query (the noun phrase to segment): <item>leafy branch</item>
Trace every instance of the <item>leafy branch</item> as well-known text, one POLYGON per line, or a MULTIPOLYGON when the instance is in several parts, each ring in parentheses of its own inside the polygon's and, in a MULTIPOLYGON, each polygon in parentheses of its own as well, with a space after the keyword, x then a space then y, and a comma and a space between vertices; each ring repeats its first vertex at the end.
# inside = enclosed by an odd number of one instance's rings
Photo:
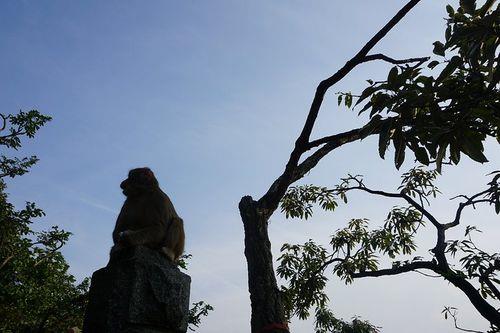
MULTIPOLYGON (((294 295, 291 303, 296 315, 304 318, 312 306, 322 307, 328 298, 323 292, 327 279, 323 273, 330 266, 333 273, 350 284, 357 278, 387 276, 422 270, 430 271, 446 279, 465 293, 479 312, 497 328, 500 323, 500 314, 486 299, 500 300, 499 286, 500 282, 496 275, 500 268, 500 253, 489 254, 476 247, 471 238, 471 233, 478 230, 474 227, 468 226, 465 233, 466 239, 447 241, 445 231, 460 224, 461 213, 465 208, 485 204, 493 205, 497 214, 496 204, 500 191, 499 183, 500 179, 499 172, 493 172, 487 188, 471 196, 458 196, 465 199, 458 207, 453 221, 449 223, 441 223, 426 206, 430 204, 429 198, 437 195, 440 191, 433 185, 437 172, 417 167, 402 175, 402 181, 399 187, 400 192, 391 192, 369 189, 360 175, 344 177, 340 184, 331 189, 309 185, 290 189, 281 207, 287 217, 312 216, 312 206, 328 196, 329 202, 336 202, 340 199, 347 202, 347 193, 351 191, 360 191, 373 195, 405 201, 409 206, 405 207, 396 206, 391 209, 382 227, 369 231, 369 219, 352 219, 346 227, 335 232, 330 241, 331 253, 311 240, 303 245, 295 245, 285 244, 281 250, 280 265, 276 273, 288 281, 287 293, 294 295), (429 261, 417 256, 410 260, 394 261, 391 268, 379 268, 379 255, 386 255, 393 260, 398 255, 412 255, 416 249, 415 236, 419 229, 427 220, 436 230, 436 246, 430 251, 433 255, 429 261), (459 258, 460 270, 449 264, 447 253, 454 258, 459 252, 464 254, 459 258), (309 290, 316 298, 305 295, 304 290, 309 290), (479 291, 473 286, 472 281, 476 281, 480 286, 479 291)), ((333 210, 337 205, 330 205, 326 210, 333 210)))

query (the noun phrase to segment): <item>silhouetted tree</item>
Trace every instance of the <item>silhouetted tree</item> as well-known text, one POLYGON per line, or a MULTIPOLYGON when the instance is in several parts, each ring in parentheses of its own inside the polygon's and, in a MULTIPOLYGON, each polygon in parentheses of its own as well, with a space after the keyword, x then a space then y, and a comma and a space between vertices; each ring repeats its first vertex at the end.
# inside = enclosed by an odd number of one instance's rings
MULTIPOLYGON (((382 54, 370 54, 371 50, 420 0, 411 0, 352 58, 332 76, 320 82, 317 88, 305 123, 283 172, 260 199, 255 200, 248 196, 242 197, 239 206, 245 232, 245 253, 248 265, 249 287, 252 311, 251 326, 253 332, 288 332, 287 323, 291 315, 307 318, 309 306, 315 306, 316 328, 318 332, 341 332, 346 330, 337 324, 332 312, 325 307, 326 295, 311 292, 309 285, 294 288, 292 280, 290 286, 282 290, 277 286, 267 229, 269 218, 283 202, 282 210, 293 215, 293 207, 287 207, 290 198, 300 192, 302 188, 295 188, 286 196, 289 187, 317 165, 322 158, 343 145, 374 135, 378 135, 380 156, 384 157, 387 147, 392 143, 394 147, 394 162, 397 169, 401 166, 409 149, 420 163, 427 165, 435 163, 439 172, 443 162, 449 159, 451 163, 458 164, 462 153, 479 162, 487 161, 483 151, 483 143, 487 137, 500 137, 500 124, 498 85, 500 75, 497 69, 500 60, 496 52, 498 45, 498 7, 494 8, 495 1, 482 1, 480 5, 474 0, 462 0, 456 12, 451 6, 447 6, 448 16, 444 42, 434 42, 434 57, 398 59, 382 54), (352 107, 354 98, 362 116, 368 114, 366 126, 312 140, 311 135, 324 97, 328 90, 361 64, 373 61, 383 61, 394 65, 384 81, 369 81, 369 86, 357 96, 347 93, 339 95, 339 104, 344 102, 347 107, 352 107)), ((320 194, 325 190, 319 187, 305 189, 300 201, 304 204, 301 217, 308 217, 311 212, 310 195, 317 195, 316 199, 326 209, 334 210, 336 202, 320 194)), ((317 249, 305 257, 297 258, 298 265, 321 264, 321 250, 317 249)), ((320 290, 325 281, 320 277, 310 284, 316 283, 316 290, 320 290)), ((308 251, 316 245, 296 250, 308 251)), ((282 270, 282 276, 295 277, 282 270)))

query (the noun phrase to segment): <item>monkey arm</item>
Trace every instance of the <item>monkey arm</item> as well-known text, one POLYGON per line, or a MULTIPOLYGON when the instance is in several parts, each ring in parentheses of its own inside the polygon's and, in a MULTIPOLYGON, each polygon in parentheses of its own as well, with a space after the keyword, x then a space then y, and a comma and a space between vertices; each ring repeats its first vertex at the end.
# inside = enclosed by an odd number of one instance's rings
POLYGON ((153 245, 160 245, 164 239, 166 230, 165 225, 161 224, 157 224, 152 226, 136 230, 126 230, 120 238, 127 244, 132 246, 137 245, 146 245, 144 244, 153 245))

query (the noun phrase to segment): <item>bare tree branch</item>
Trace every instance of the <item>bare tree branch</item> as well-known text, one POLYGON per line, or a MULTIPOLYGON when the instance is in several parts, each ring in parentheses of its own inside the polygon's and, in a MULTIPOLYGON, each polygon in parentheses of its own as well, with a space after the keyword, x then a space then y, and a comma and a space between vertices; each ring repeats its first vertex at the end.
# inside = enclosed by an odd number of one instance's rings
MULTIPOLYGON (((311 133, 320 110, 325 95, 328 89, 338 82, 351 72, 355 67, 364 62, 369 51, 414 7, 421 1, 419 0, 410 0, 391 20, 368 41, 355 56, 345 63, 345 65, 334 74, 320 83, 317 88, 307 117, 303 128, 295 143, 295 146, 286 165, 284 172, 271 186, 264 196, 259 201, 259 206, 270 215, 278 206, 281 199, 297 173, 295 172, 302 154, 307 151, 311 133)), ((333 144, 328 147, 330 150, 324 148, 320 154, 316 155, 320 159, 330 151, 341 145, 333 144)))
POLYGON ((8 256, 4 259, 4 260, 0 265, 0 271, 13 257, 14 259, 14 255, 13 254, 8 256))
POLYGON ((428 269, 432 271, 438 271, 439 269, 436 263, 431 261, 417 261, 408 264, 387 269, 383 269, 374 271, 367 271, 363 272, 351 273, 351 277, 355 278, 372 277, 388 276, 392 275, 396 275, 417 270, 418 269, 428 269))
MULTIPOLYGON (((325 144, 308 157, 301 163, 298 166, 294 171, 294 174, 292 175, 291 184, 304 176, 304 175, 317 165, 318 162, 331 151, 345 144, 361 139, 361 132, 362 128, 358 128, 347 132, 345 132, 320 139, 325 141, 325 144)), ((308 145, 312 148, 317 145, 320 145, 319 140, 315 140, 308 145)))
POLYGON ((460 222, 462 212, 465 207, 479 203, 484 202, 489 202, 491 201, 487 199, 483 199, 475 200, 478 198, 490 192, 492 190, 489 188, 485 190, 474 195, 470 197, 469 197, 462 195, 457 197, 463 197, 467 199, 467 201, 460 203, 458 207, 456 212, 455 219, 451 222, 443 225, 445 229, 448 229, 458 225, 460 222))
POLYGON ((450 310, 446 312, 453 318, 455 328, 464 332, 477 333, 485 333, 480 331, 475 330, 467 329, 459 327, 457 321, 457 313, 455 309, 450 309, 450 310))
POLYGON ((2 136, 0 136, 0 141, 13 137, 17 136, 21 136, 27 134, 27 132, 25 131, 17 130, 16 132, 16 130, 10 134, 2 136))
POLYGON ((6 128, 7 122, 7 121, 10 117, 10 115, 6 116, 5 116, 2 114, 0 114, 0 116, 2 119, 2 127, 0 128, 0 132, 4 130, 6 128))
POLYGON ((64 246, 64 243, 61 243, 61 244, 47 252, 43 255, 38 258, 34 265, 35 267, 39 265, 46 260, 54 255, 59 250, 64 246))
POLYGON ((436 229, 437 235, 436 246, 431 250, 435 255, 440 267, 444 271, 450 268, 445 254, 446 244, 445 225, 440 223, 434 216, 419 203, 408 195, 402 191, 398 193, 394 193, 370 189, 365 186, 359 181, 358 182, 359 186, 356 186, 347 188, 343 188, 342 191, 359 190, 364 191, 371 194, 376 195, 393 198, 399 198, 403 199, 416 209, 432 223, 436 229))
POLYGON ((392 64, 404 64, 416 62, 422 63, 429 60, 431 58, 429 57, 411 58, 398 60, 394 59, 383 54, 377 54, 368 55, 364 58, 365 60, 364 62, 376 60, 382 60, 392 64))
POLYGON ((437 219, 420 204, 413 199, 409 196, 403 193, 394 193, 377 190, 373 190, 368 188, 364 186, 357 186, 353 187, 342 189, 343 191, 358 190, 364 191, 371 194, 376 195, 387 197, 404 199, 406 201, 425 216, 436 228, 441 229, 443 228, 443 225, 437 221, 437 219))
POLYGON ((357 140, 361 138, 361 132, 362 128, 358 128, 350 131, 329 136, 323 137, 324 138, 317 139, 308 143, 306 149, 308 150, 321 145, 331 143, 336 147, 332 147, 332 149, 339 147, 344 144, 350 142, 357 140))

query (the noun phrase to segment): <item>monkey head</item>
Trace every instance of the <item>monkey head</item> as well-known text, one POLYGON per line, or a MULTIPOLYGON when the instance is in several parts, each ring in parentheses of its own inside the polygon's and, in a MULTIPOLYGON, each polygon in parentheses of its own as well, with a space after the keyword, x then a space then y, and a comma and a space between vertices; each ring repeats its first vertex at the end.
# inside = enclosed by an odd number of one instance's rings
POLYGON ((127 178, 120 184, 120 188, 123 190, 123 194, 128 197, 140 196, 141 195, 154 190, 158 188, 159 184, 152 171, 149 168, 146 167, 142 168, 138 168, 130 170, 127 178))

